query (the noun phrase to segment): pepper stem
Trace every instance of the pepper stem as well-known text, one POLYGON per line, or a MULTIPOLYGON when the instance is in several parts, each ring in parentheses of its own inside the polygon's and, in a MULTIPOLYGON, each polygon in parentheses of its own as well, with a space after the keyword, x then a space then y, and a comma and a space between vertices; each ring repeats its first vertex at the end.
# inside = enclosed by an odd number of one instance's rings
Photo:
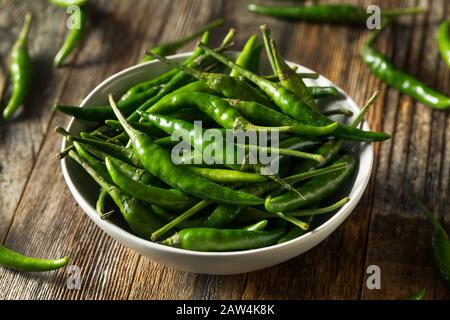
POLYGON ((307 210, 300 210, 289 212, 287 213, 290 215, 294 217, 310 216, 315 215, 323 214, 331 212, 341 207, 350 200, 348 197, 346 197, 329 206, 322 208, 307 210))
POLYGON ((21 47, 26 45, 31 23, 32 18, 32 14, 31 13, 27 13, 24 19, 24 22, 18 38, 16 44, 16 46, 21 47))
POLYGON ((174 228, 176 226, 190 217, 204 208, 211 204, 212 202, 208 200, 202 200, 179 216, 168 223, 159 229, 152 233, 151 238, 152 241, 155 241, 163 235, 174 228))

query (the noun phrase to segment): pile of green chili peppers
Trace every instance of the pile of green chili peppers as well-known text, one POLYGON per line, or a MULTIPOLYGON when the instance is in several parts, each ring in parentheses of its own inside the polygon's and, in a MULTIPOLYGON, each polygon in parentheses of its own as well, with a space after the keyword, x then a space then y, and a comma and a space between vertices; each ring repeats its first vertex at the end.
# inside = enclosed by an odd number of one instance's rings
MULTIPOLYGON (((220 53, 227 49, 236 33, 232 28, 225 37, 220 46, 214 50, 208 48, 209 32, 205 32, 193 55, 181 63, 176 63, 161 56, 158 50, 147 51, 148 58, 159 59, 170 67, 169 71, 147 81, 133 85, 117 100, 109 94, 109 104, 87 108, 65 105, 55 106, 58 111, 92 123, 92 130, 76 136, 59 127, 55 131, 64 135, 69 144, 68 148, 59 154, 58 158, 68 156, 82 167, 100 187, 96 210, 102 219, 116 219, 120 216, 136 236, 170 246, 197 251, 233 251, 259 248, 285 242, 298 237, 313 228, 313 217, 330 215, 349 201, 348 197, 335 200, 336 196, 352 178, 357 164, 357 159, 344 148, 345 141, 357 143, 389 140, 389 135, 379 132, 364 131, 358 128, 368 107, 373 104, 374 98, 369 101, 350 126, 330 120, 317 106, 317 99, 340 99, 340 93, 335 87, 308 87, 303 79, 316 75, 297 73, 287 65, 281 56, 267 26, 262 26, 262 44, 256 35, 251 36, 234 62, 220 53), (195 136, 196 130, 204 133, 204 128, 220 130, 277 131, 281 139, 279 145, 235 144, 235 149, 266 151, 277 154, 280 170, 264 176, 259 163, 225 161, 230 157, 223 147, 226 141, 211 141, 195 136), (214 147, 212 162, 173 162, 171 156, 174 145, 172 138, 180 128, 186 133, 179 139, 198 150, 214 147), (258 73, 261 48, 265 48, 273 69, 273 75, 264 76, 258 73), (201 128, 196 121, 202 121, 201 128)), ((187 154, 187 160, 195 160, 198 154, 187 154)), ((337 110, 341 116, 353 115, 347 111, 337 110)))

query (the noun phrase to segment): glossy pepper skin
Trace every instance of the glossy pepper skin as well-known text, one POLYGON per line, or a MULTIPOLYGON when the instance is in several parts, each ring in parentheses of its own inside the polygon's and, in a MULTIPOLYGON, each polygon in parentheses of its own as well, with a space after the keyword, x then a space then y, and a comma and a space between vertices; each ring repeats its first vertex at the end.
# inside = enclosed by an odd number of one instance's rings
POLYGON ((307 105, 313 108, 317 107, 314 99, 303 81, 302 77, 288 65, 280 55, 274 39, 271 36, 271 32, 267 25, 262 25, 260 29, 262 33, 267 55, 273 71, 276 74, 281 85, 293 93, 307 105))
POLYGON ((105 161, 108 172, 113 182, 126 193, 135 198, 152 205, 156 205, 167 209, 176 210, 183 210, 194 205, 197 201, 191 197, 180 191, 175 189, 167 189, 156 187, 136 181, 129 177, 123 172, 122 172, 118 163, 112 158, 106 156, 105 161))
POLYGON ((355 159, 349 156, 343 156, 336 161, 335 164, 346 162, 347 164, 346 168, 340 171, 332 173, 326 176, 315 177, 303 185, 297 188, 297 190, 302 196, 292 192, 288 192, 274 198, 266 198, 265 209, 272 213, 279 212, 286 212, 310 205, 315 204, 338 191, 341 186, 351 177, 356 167, 356 163, 355 159))
MULTIPOLYGON (((176 53, 177 50, 183 46, 197 38, 206 32, 210 30, 218 27, 224 23, 224 19, 217 19, 186 36, 175 41, 159 45, 152 49, 151 52, 160 55, 170 55, 176 53)), ((153 60, 151 56, 146 55, 141 61, 141 63, 153 60)))
POLYGON ((77 6, 81 7, 85 5, 87 2, 87 0, 49 0, 49 2, 53 4, 62 8, 67 8, 71 6, 77 6))
POLYGON ((204 228, 191 228, 181 230, 171 237, 161 242, 163 244, 188 250, 199 251, 216 251, 220 252, 225 251, 235 251, 253 249, 267 246, 276 242, 285 232, 284 230, 262 231, 250 231, 239 229, 226 229, 204 228))
POLYGON ((203 72, 188 66, 171 61, 165 57, 153 54, 155 58, 188 74, 203 82, 205 84, 210 88, 228 98, 236 98, 247 101, 254 101, 270 107, 272 103, 268 97, 267 97, 251 85, 237 77, 221 73, 213 73, 203 72))
POLYGON ((169 153, 164 149, 154 143, 151 138, 131 127, 120 113, 116 106, 112 96, 109 96, 111 105, 118 119, 121 123, 129 136, 137 156, 143 167, 153 175, 174 188, 196 197, 215 201, 222 204, 239 205, 257 205, 263 203, 263 199, 258 197, 221 186, 182 168, 173 163, 169 153))
POLYGON ((436 270, 444 281, 444 282, 448 289, 450 289, 450 240, 446 231, 433 214, 420 200, 416 199, 417 204, 422 211, 432 223, 434 227, 434 230, 431 242, 431 249, 432 259, 436 270))
POLYGON ((42 259, 25 256, 0 245, 0 266, 4 266, 10 268, 21 271, 40 272, 45 271, 49 271, 59 269, 67 265, 70 260, 66 257, 59 259, 42 259))
POLYGON ((244 117, 253 123, 260 125, 275 127, 285 126, 292 127, 292 132, 308 137, 312 137, 328 135, 332 136, 338 125, 337 123, 331 123, 325 126, 314 126, 306 125, 284 114, 260 104, 256 102, 246 101, 232 99, 228 101, 230 106, 234 108, 244 117))
POLYGON ((442 110, 450 108, 450 97, 444 95, 427 86, 409 74, 395 67, 382 53, 371 47, 371 45, 387 24, 382 29, 375 31, 364 45, 361 52, 363 60, 366 65, 374 75, 392 87, 403 93, 412 97, 422 103, 433 108, 442 110))
POLYGON ((437 37, 438 47, 442 57, 446 64, 450 67, 450 19, 448 19, 440 24, 437 37))
MULTIPOLYGON (((111 107, 106 105, 102 106, 85 107, 81 108, 78 106, 55 105, 55 109, 61 112, 79 119, 87 121, 99 122, 103 122, 108 119, 112 119, 115 117, 111 107)), ((157 86, 136 94, 118 102, 118 106, 121 111, 124 115, 128 116, 138 108, 141 104, 155 96, 159 91, 162 87, 157 86)))
POLYGON ((3 117, 5 120, 9 120, 15 112, 23 103, 30 89, 32 82, 32 62, 29 56, 27 47, 28 43, 28 36, 30 28, 32 16, 28 13, 25 17, 24 24, 17 40, 13 46, 11 51, 10 62, 10 81, 12 88, 12 93, 10 99, 3 112, 3 117))
MULTIPOLYGON (((207 53, 228 66, 237 70, 243 76, 254 83, 263 90, 284 113, 301 122, 304 124, 316 126, 326 126, 333 122, 305 104, 292 93, 288 90, 280 85, 267 80, 255 74, 236 65, 229 59, 201 44, 199 45, 207 53)), ((345 125, 339 124, 334 133, 335 136, 345 140, 372 142, 377 141, 383 141, 391 138, 388 134, 380 132, 363 131, 359 129, 345 125)))
MULTIPOLYGON (((256 72, 259 67, 259 59, 261 47, 258 43, 258 38, 256 35, 252 35, 247 41, 244 47, 236 60, 236 64, 237 64, 245 68, 256 72)), ((238 77, 239 73, 231 69, 230 76, 234 77, 238 77)))
POLYGON ((52 65, 56 68, 60 67, 64 62, 65 60, 81 42, 83 35, 85 31, 86 19, 86 12, 84 8, 79 8, 78 10, 74 10, 71 16, 71 19, 75 19, 78 24, 76 27, 70 29, 66 37, 62 46, 57 53, 55 57, 52 65))
MULTIPOLYGON (((108 174, 104 175, 87 162, 83 160, 77 152, 71 150, 68 155, 84 168, 93 179, 105 190, 106 190, 119 208, 124 218, 135 235, 145 239, 149 239, 151 234, 163 224, 159 217, 154 214, 150 207, 146 206, 139 201, 125 193, 115 185, 110 182, 110 178, 108 174)), ((99 160, 97 166, 104 166, 99 160)))
MULTIPOLYGON (((368 17, 373 13, 367 13, 366 8, 358 6, 346 4, 318 4, 307 6, 293 5, 295 6, 268 6, 256 4, 249 4, 248 9, 249 11, 261 14, 288 19, 315 22, 328 23, 365 24, 368 17)), ((421 8, 400 8, 402 9, 383 10, 381 14, 386 17, 395 17, 408 14, 416 14, 424 12, 421 8)))

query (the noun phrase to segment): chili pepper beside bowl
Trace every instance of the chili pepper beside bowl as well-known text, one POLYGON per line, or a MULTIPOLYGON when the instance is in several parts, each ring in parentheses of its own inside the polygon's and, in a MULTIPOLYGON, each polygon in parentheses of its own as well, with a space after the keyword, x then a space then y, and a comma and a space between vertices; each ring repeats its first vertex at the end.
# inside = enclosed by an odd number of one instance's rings
MULTIPOLYGON (((351 199, 338 210, 321 217, 315 216, 315 227, 295 239, 263 248, 239 251, 219 252, 203 252, 187 250, 168 246, 138 237, 132 234, 131 230, 118 219, 105 220, 96 213, 96 203, 98 191, 98 187, 89 176, 78 164, 68 157, 62 160, 62 166, 63 174, 67 184, 75 199, 90 218, 104 231, 119 242, 156 262, 173 268, 195 273, 212 274, 233 274, 253 271, 271 266, 295 257, 310 249, 328 237, 348 216, 356 206, 362 196, 370 177, 373 161, 373 148, 369 143, 362 144, 351 144, 359 148, 347 148, 349 153, 356 159, 357 165, 352 179, 346 183, 336 195, 336 201, 347 196, 351 199)), ((110 92, 117 97, 130 87, 141 82, 148 80, 148 76, 161 74, 170 68, 158 61, 153 61, 131 67, 112 76, 104 81, 87 96, 82 103, 82 107, 107 105, 110 92)), ((66 129, 75 136, 84 131, 88 131, 93 128, 88 122, 72 119, 66 129)), ((347 94, 337 87, 340 94, 339 105, 345 104, 348 109, 355 115, 360 111, 357 105, 347 94)), ((318 79, 304 79, 308 86, 338 87, 321 75, 318 79)), ((326 105, 319 104, 318 108, 335 109, 337 105, 326 100, 326 105)), ((193 53, 186 53, 171 57, 175 61, 179 62, 193 53)), ((291 66, 298 68, 298 72, 311 73, 309 69, 290 63, 291 66)), ((268 239, 279 235, 267 234, 259 230, 255 232, 268 239)), ((165 242, 175 243, 180 240, 173 238, 165 242)), ((232 52, 228 55, 234 58, 238 56, 237 52, 232 52)), ((66 140, 63 141, 62 150, 67 149, 66 140)), ((365 122, 362 129, 369 130, 368 126, 365 122)), ((267 74, 269 69, 266 64, 264 68, 267 74)), ((236 243, 236 250, 240 249, 240 244, 236 243)), ((229 237, 234 233, 225 231, 229 237)), ((161 240, 170 238, 169 234, 161 240)), ((241 231, 233 232, 239 234, 245 231, 241 231)), ((262 237, 257 241, 264 241, 262 237)), ((347 119, 349 124, 352 119, 347 119)))

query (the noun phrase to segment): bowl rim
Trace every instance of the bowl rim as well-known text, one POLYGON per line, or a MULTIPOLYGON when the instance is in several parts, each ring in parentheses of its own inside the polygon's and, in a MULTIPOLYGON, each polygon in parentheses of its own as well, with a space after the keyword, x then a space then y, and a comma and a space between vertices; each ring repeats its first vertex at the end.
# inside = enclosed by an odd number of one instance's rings
MULTIPOLYGON (((362 182, 354 192, 354 196, 346 203, 332 216, 315 229, 311 230, 300 236, 280 244, 276 244, 266 247, 261 248, 237 251, 215 252, 209 252, 195 251, 167 246, 162 244, 141 238, 131 233, 110 221, 101 219, 94 208, 88 202, 78 191, 73 183, 68 171, 66 157, 62 159, 61 165, 64 178, 72 194, 76 201, 91 220, 110 236, 114 238, 110 232, 115 232, 121 239, 125 239, 138 245, 154 250, 192 256, 215 257, 240 256, 267 252, 273 250, 296 246, 301 242, 306 242, 320 236, 323 232, 326 234, 328 229, 331 229, 331 233, 344 222, 359 202, 367 186, 370 179, 373 167, 374 157, 374 150, 371 143, 364 144, 369 148, 368 153, 369 160, 367 172, 362 182), (334 229, 332 227, 337 224, 334 229), (109 229, 109 233, 105 229, 109 229)), ((108 77, 95 87, 80 103, 80 107, 86 107, 90 99, 99 93, 112 82, 118 81, 125 76, 153 64, 159 64, 162 62, 155 60, 154 60, 132 66, 118 72, 108 77)), ((337 88, 342 95, 359 109, 359 105, 342 89, 329 79, 320 74, 318 79, 322 78, 328 81, 337 88)), ((185 58, 192 55, 193 51, 167 56, 171 59, 178 59, 185 58)), ((286 61, 290 65, 297 66, 303 72, 316 72, 297 63, 286 61)), ((72 116, 66 127, 69 133, 76 119, 72 116)), ((67 141, 63 137, 62 142, 61 151, 67 147, 67 141)), ((367 121, 364 120, 362 124, 365 130, 370 130, 367 121)), ((227 51, 232 55, 237 54, 237 51, 227 51)))

